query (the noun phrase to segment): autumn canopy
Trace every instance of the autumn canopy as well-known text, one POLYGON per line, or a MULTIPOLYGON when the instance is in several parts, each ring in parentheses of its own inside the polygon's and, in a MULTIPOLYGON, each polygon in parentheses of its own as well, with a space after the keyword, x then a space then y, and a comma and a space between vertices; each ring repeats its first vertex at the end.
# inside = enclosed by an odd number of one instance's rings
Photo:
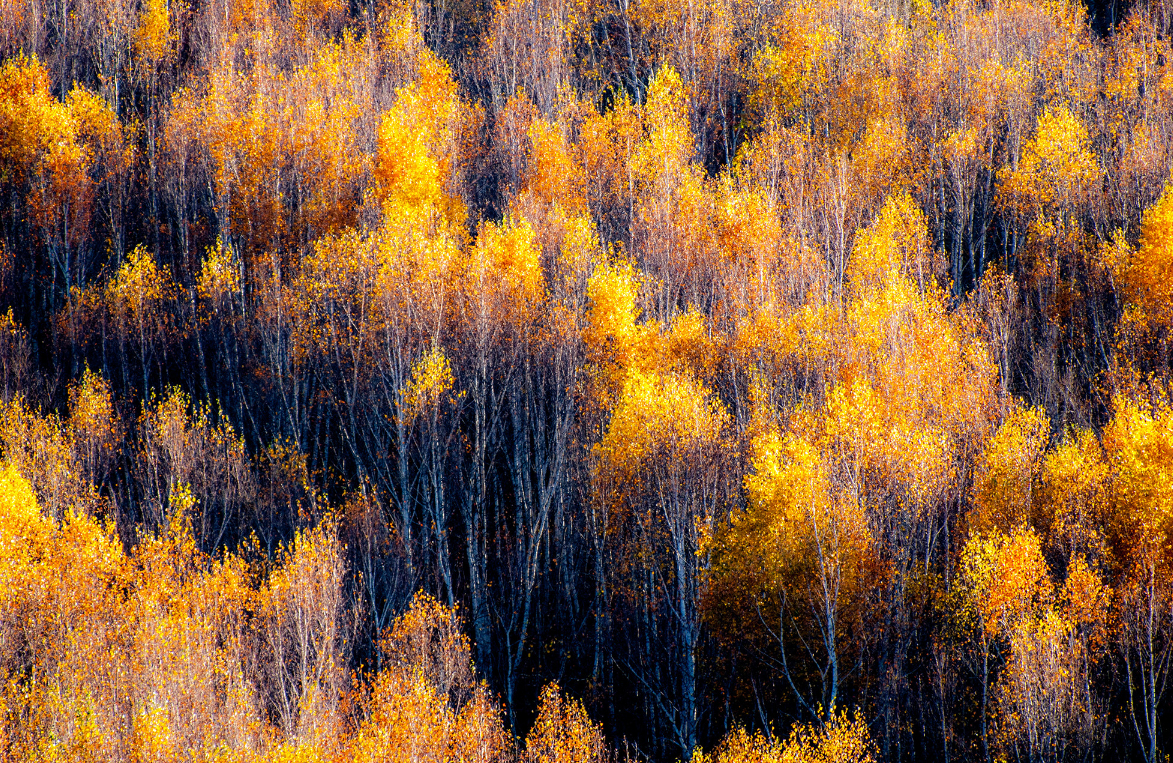
POLYGON ((0 761, 528 763, 745 763, 1165 760, 1173 747, 1173 265, 1173 5, 1150 0, 512 0, 0 0, 0 761))

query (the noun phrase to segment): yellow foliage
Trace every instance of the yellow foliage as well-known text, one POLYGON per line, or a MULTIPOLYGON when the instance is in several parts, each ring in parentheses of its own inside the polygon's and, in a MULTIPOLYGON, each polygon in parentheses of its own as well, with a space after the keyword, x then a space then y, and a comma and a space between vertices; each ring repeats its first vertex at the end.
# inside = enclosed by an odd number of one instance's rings
POLYGON ((630 261, 598 262, 588 280, 586 292, 588 307, 583 338, 596 374, 603 405, 608 406, 620 395, 629 370, 652 371, 660 366, 662 347, 659 324, 653 321, 637 323, 642 313, 639 303, 640 292, 645 280, 630 261))
POLYGON ((842 710, 830 712, 827 720, 821 724, 796 724, 785 741, 768 739, 759 732, 751 735, 742 729, 731 731, 711 753, 694 755, 695 763, 876 763, 878 752, 864 720, 858 711, 842 710))
POLYGON ((0 641, 21 648, 0 651, 0 672, 24 677, 6 687, 7 701, 31 723, 9 726, 13 746, 5 752, 14 760, 108 756, 114 750, 123 707, 118 700, 118 687, 109 684, 122 673, 117 667, 126 627, 122 593, 130 583, 125 574, 125 556, 110 527, 75 511, 67 511, 60 524, 39 517, 28 486, 9 465, 0 480, 4 498, 0 503, 0 541, 5 547, 5 561, 0 567, 0 586, 6 594, 0 608, 0 641))
POLYGON ((1005 205, 1025 216, 1048 218, 1055 214, 1067 212, 1080 200, 1100 174, 1095 158, 1090 149, 1088 130, 1067 107, 1047 108, 1039 115, 1034 136, 1026 141, 1016 168, 1005 168, 998 174, 1003 183, 1000 192, 1005 205))
POLYGON ((422 413, 435 410, 453 388, 454 380, 449 359, 442 349, 437 347, 412 364, 411 379, 406 389, 401 392, 400 414, 405 425, 409 426, 422 413))
POLYGON ((134 718, 131 755, 131 760, 137 763, 168 763, 179 760, 178 754, 166 710, 160 706, 154 706, 140 711, 134 718))
POLYGON ((200 273, 196 281, 196 288, 199 296, 214 303, 219 303, 224 299, 240 292, 242 285, 241 280, 241 266, 232 247, 218 237, 215 246, 209 246, 203 260, 200 273))
POLYGON ((1078 430, 1069 433, 1047 454, 1042 464, 1040 492, 1046 514, 1050 517, 1050 532, 1072 557, 1079 551, 1085 553, 1104 551, 1104 526, 1111 473, 1101 445, 1095 433, 1089 430, 1078 430))
POLYGON ((716 361, 712 356, 713 344, 710 339, 709 326, 704 315, 700 311, 693 309, 675 317, 664 334, 662 341, 665 358, 669 364, 682 372, 691 371, 700 375, 706 375, 714 370, 716 361))
POLYGON ((646 466, 647 461, 663 454, 671 461, 687 460, 690 455, 714 447, 722 447, 729 418, 723 404, 701 385, 685 376, 630 370, 602 441, 598 446, 603 466, 621 478, 633 476, 646 466))
POLYGON ((941 254, 931 247, 924 215, 907 192, 889 196, 875 222, 857 235, 848 268, 848 276, 856 293, 862 296, 871 293, 898 279, 906 279, 916 284, 921 292, 933 290, 942 267, 941 254))
MULTIPOLYGON (((93 189, 89 171, 93 160, 92 151, 81 138, 74 110, 52 97, 48 73, 37 59, 20 55, 0 63, 0 180, 17 187, 27 181, 31 186, 27 199, 33 220, 50 241, 62 236, 67 247, 78 244, 87 227, 93 189), (63 222, 66 230, 58 230, 63 222)), ((72 99, 82 104, 90 103, 87 98, 72 99)))
MULTIPOLYGON (((286 248, 302 247, 312 239, 355 223, 371 179, 374 117, 363 104, 371 97, 365 66, 356 62, 370 50, 345 30, 335 42, 314 46, 292 71, 284 71, 268 60, 258 61, 255 67, 238 67, 232 56, 221 60, 209 72, 198 91, 181 88, 172 93, 162 142, 171 171, 188 178, 193 164, 206 173, 221 234, 230 235, 248 274, 267 275, 265 270, 252 267, 254 256, 285 253, 286 248)), ((232 11, 248 10, 254 3, 234 3, 232 11)))
POLYGON ((75 459, 88 481, 97 484, 102 482, 122 436, 119 418, 113 404, 111 385, 102 375, 94 373, 87 368, 79 382, 70 386, 70 417, 68 425, 75 459))
POLYGON ((1103 432, 1103 449, 1113 472, 1112 490, 1118 521, 1122 523, 1121 529, 1130 540, 1143 546, 1165 547, 1173 531, 1173 407, 1163 403, 1147 406, 1133 399, 1118 397, 1113 402, 1113 417, 1103 432))
POLYGON ((93 179, 98 181, 118 179, 120 173, 128 171, 134 158, 135 148, 132 141, 134 125, 123 125, 114 109, 100 94, 76 84, 69 92, 64 101, 74 125, 78 140, 84 147, 89 161, 88 171, 96 173, 93 179), (99 162, 103 166, 99 172, 99 162))
POLYGON ((143 486, 146 492, 144 508, 155 513, 149 519, 161 525, 180 500, 199 501, 197 532, 201 544, 218 543, 234 513, 254 496, 255 482, 243 441, 226 418, 214 425, 211 420, 212 410, 208 405, 193 405, 189 397, 178 388, 168 388, 164 397, 151 400, 140 417, 140 464, 143 486))
POLYGON ((640 318, 641 311, 637 304, 640 282, 632 262, 620 261, 614 264, 602 263, 591 274, 586 293, 590 304, 587 344, 601 348, 611 342, 617 347, 614 351, 625 366, 628 347, 637 331, 636 322, 640 318))
POLYGON ((12 653, 18 647, 13 638, 19 625, 15 618, 26 616, 17 605, 24 593, 21 589, 30 582, 26 578, 28 567, 36 556, 44 550, 55 529, 41 513, 31 485, 12 464, 4 464, 0 472, 0 600, 9 603, 0 608, 0 653, 12 653))
POLYGON ((149 70, 169 58, 173 51, 177 36, 172 30, 169 0, 145 0, 134 35, 134 45, 140 66, 149 70))
POLYGON ((586 214, 587 210, 585 191, 586 179, 582 166, 577 162, 562 130, 559 126, 544 119, 535 119, 527 129, 531 147, 521 194, 529 194, 543 206, 559 205, 568 213, 576 215, 586 214))
POLYGON ((977 617, 977 625, 987 638, 1004 637, 1011 633, 1022 618, 1030 618, 1050 605, 1054 592, 1039 537, 1032 530, 1019 528, 1009 535, 998 533, 971 536, 962 551, 958 588, 965 600, 965 604, 977 617))
POLYGON ((317 742, 337 735, 340 720, 337 713, 343 682, 343 579, 345 567, 335 519, 328 515, 314 527, 296 532, 294 540, 279 551, 276 566, 259 598, 258 607, 263 618, 264 637, 272 659, 272 673, 267 676, 278 698, 277 715, 284 732, 299 741, 317 742))
POLYGON ((878 752, 872 739, 866 723, 858 711, 852 712, 844 709, 831 713, 828 721, 820 726, 800 726, 792 731, 782 754, 781 763, 874 763, 878 757, 878 752))
POLYGON ((805 297, 804 275, 813 275, 817 270, 813 263, 803 261, 809 252, 791 237, 784 235, 781 228, 781 220, 767 194, 759 190, 744 190, 725 182, 717 208, 717 233, 720 249, 727 259, 723 264, 726 269, 727 288, 732 292, 737 307, 748 312, 754 309, 769 309, 799 302, 805 297))
POLYGON ((75 138, 68 116, 68 110, 51 96, 49 74, 36 58, 17 56, 0 63, 0 170, 5 181, 15 183, 23 181, 43 154, 54 150, 54 145, 58 143, 65 151, 75 138))
POLYGON ((607 758, 607 751, 600 727, 591 721, 581 703, 563 696, 556 682, 545 686, 540 694, 537 718, 526 737, 522 759, 527 763, 599 763, 607 758))
MULTIPOLYGON (((971 520, 972 527, 979 533, 994 530, 1005 533, 1036 524, 1034 491, 1050 434, 1050 422, 1043 410, 1035 408, 1027 409, 1015 408, 987 442, 980 460, 974 487, 975 512, 971 520)), ((1050 527, 1041 527, 1046 532, 1050 527)))
POLYGON ((838 39, 836 31, 820 21, 813 9, 814 3, 799 3, 794 8, 787 24, 782 26, 777 44, 768 44, 754 56, 752 75, 755 87, 750 100, 751 106, 762 113, 786 116, 806 106, 809 99, 822 88, 828 74, 826 57, 827 49, 838 39))
POLYGON ((395 104, 383 117, 379 128, 374 194, 383 207, 384 216, 423 214, 441 219, 454 229, 461 229, 468 215, 463 203, 452 190, 453 173, 457 170, 455 151, 460 128, 459 122, 466 114, 448 65, 429 51, 420 56, 418 79, 398 90, 395 104))
MULTIPOLYGON (((51 517, 59 519, 69 510, 88 510, 94 507, 94 486, 86 481, 81 473, 89 464, 83 459, 79 464, 77 458, 86 445, 84 439, 75 440, 73 433, 60 419, 52 415, 41 415, 28 408, 18 397, 6 405, 0 406, 0 457, 18 470, 31 484, 42 508, 51 517)), ((83 430, 80 435, 83 439, 86 435, 83 430)), ((104 436, 101 432, 91 432, 104 436)))
POLYGON ((1066 579, 1060 593, 1061 612, 1065 620, 1071 623, 1074 628, 1083 630, 1093 651, 1100 652, 1107 646, 1108 638, 1107 619, 1111 610, 1112 592, 1101 576, 1087 564, 1086 557, 1076 556, 1069 565, 1066 579))
POLYGON ((779 742, 769 739, 760 732, 752 734, 739 727, 729 732, 713 750, 707 754, 699 750, 693 754, 692 763, 781 763, 783 747, 779 742))
MULTIPOLYGON (((341 548, 332 518, 300 532, 279 550, 269 575, 229 551, 214 559, 198 550, 192 522, 195 499, 185 484, 174 486, 171 517, 157 534, 144 534, 128 555, 110 526, 70 510, 56 523, 41 514, 31 485, 10 462, 0 467, 0 670, 6 761, 119 760, 156 763, 185 760, 248 761, 414 760, 441 763, 495 763, 512 755, 500 712, 473 674, 468 640, 454 611, 421 594, 380 643, 386 668, 374 677, 355 676, 356 725, 344 726, 338 713, 344 654, 341 548)), ((565 702, 558 717, 579 723, 600 754, 603 741, 577 704, 565 702)))
POLYGON ((158 266, 153 255, 140 244, 132 250, 106 286, 105 297, 116 320, 123 324, 137 324, 136 328, 153 318, 160 320, 166 304, 174 298, 174 286, 169 274, 158 266))
POLYGON ((373 678, 368 694, 362 697, 363 720, 344 744, 344 759, 357 761, 410 760, 425 763, 493 763, 510 752, 499 709, 494 706, 484 685, 474 683, 468 638, 462 634, 456 612, 420 592, 406 613, 395 621, 380 644, 386 667, 373 678))
POLYGON ((1010 650, 1007 668, 999 680, 1000 740, 1005 750, 1026 748, 1036 755, 1039 751, 1061 749, 1072 742, 1077 734, 1091 733, 1094 716, 1085 691, 1087 676, 1083 644, 1073 639, 1074 624, 1054 609, 1047 608, 1037 616, 1023 618, 1015 624, 1010 633, 1010 650))
POLYGON ((379 130, 380 158, 375 173, 380 196, 408 206, 440 205, 442 198, 442 178, 439 160, 431 154, 431 148, 440 138, 435 134, 440 126, 420 118, 426 112, 417 86, 400 89, 395 106, 384 116, 379 130))
POLYGON ((1129 317, 1143 326, 1166 327, 1173 325, 1173 185, 1169 185, 1153 206, 1144 212, 1138 245, 1135 250, 1128 246, 1118 234, 1106 258, 1132 313, 1129 317))
MULTIPOLYGON (((11 463, 5 465, 0 475, 0 505, 3 509, 5 520, 5 544, 15 546, 12 538, 24 536, 27 532, 34 531, 43 521, 31 484, 17 470, 11 463)), ((5 554, 3 558, 7 559, 11 555, 5 554)))
POLYGON ((848 273, 852 280, 851 299, 846 308, 846 333, 831 323, 831 360, 838 365, 838 407, 846 419, 888 433, 884 439, 868 439, 841 428, 843 440, 884 473, 909 482, 923 497, 950 484, 950 462, 962 444, 985 433, 993 410, 997 373, 984 342, 962 316, 947 312, 945 296, 935 282, 939 255, 930 251, 924 217, 905 195, 890 198, 872 226, 858 234, 848 273))
POLYGON ((804 432, 798 420, 811 418, 806 411, 795 411, 790 432, 782 433, 774 419, 760 384, 755 384, 751 453, 752 470, 743 479, 748 501, 744 511, 736 513, 715 537, 712 582, 718 591, 735 594, 740 600, 725 605, 754 609, 765 601, 780 610, 773 617, 785 616, 799 629, 798 637, 820 645, 820 649, 851 650, 864 610, 870 584, 875 584, 874 543, 863 503, 853 489, 832 479, 834 464, 817 434, 804 432))
POLYGON ((771 521, 766 538, 781 538, 785 532, 802 532, 808 513, 814 521, 813 533, 818 534, 826 529, 826 522, 831 516, 830 484, 821 467, 821 461, 818 451, 808 443, 791 435, 783 436, 773 426, 753 438, 753 471, 745 477, 745 485, 752 510, 763 510, 776 513, 777 518, 771 521))
MULTIPOLYGON (((862 190, 867 198, 881 198, 887 192, 909 187, 915 183, 915 175, 911 162, 913 154, 910 144, 911 137, 905 120, 898 114, 890 114, 885 116, 869 119, 862 139, 853 151, 853 171, 863 184, 862 190)), ((915 205, 909 205, 918 212, 915 205)), ((906 190, 902 195, 907 199, 906 190)), ((927 275, 922 273, 921 279, 927 275)))
POLYGON ((294 0, 291 4, 295 29, 298 35, 304 36, 313 31, 330 33, 344 21, 347 5, 340 0, 294 0))
MULTIPOLYGON (((110 381, 89 370, 37 389, 59 405, 68 384, 68 415, 39 412, 7 383, 40 361, 122 353, 124 375, 136 341, 144 383, 172 359, 152 343, 188 338, 212 376, 245 363, 229 380, 208 377, 190 389, 232 389, 236 414, 262 428, 275 421, 324 447, 273 445, 267 462, 310 492, 309 464, 397 483, 410 581, 448 562, 448 533, 467 542, 477 630, 510 643, 493 665, 550 664, 525 630, 550 618, 488 621, 514 595, 537 596, 554 559, 547 550, 475 580, 478 544, 505 554, 509 538, 479 537, 494 522, 538 548, 519 523, 533 509, 627 509, 626 526, 591 525, 600 562, 600 607, 634 602, 632 621, 595 616, 600 643, 648 625, 686 667, 666 694, 682 706, 695 700, 696 598, 712 550, 711 583, 732 610, 771 597, 795 613, 773 635, 817 664, 799 679, 810 687, 848 637, 859 647, 843 689, 877 702, 904 702, 923 688, 866 672, 907 644, 926 647, 919 621, 959 541, 957 592, 963 616, 1001 655, 1003 731, 1031 738, 1029 713, 1057 712, 1040 734, 1073 734, 1079 659, 1092 660, 1109 638, 1105 612, 1128 586, 1152 604, 1173 560, 1173 407, 1118 396, 1103 432, 1069 429, 1055 444, 1042 409, 1025 409, 1009 398, 1019 381, 1083 399, 1097 364, 1116 365, 1093 341, 1113 314, 1081 256, 1105 220, 1137 218, 1134 201, 1164 182, 1172 74, 1159 62, 1169 45, 1137 10, 1128 39, 1093 37, 1075 0, 62 3, 44 12, 24 0, 0 8, 0 20, 38 31, 0 31, 7 52, 23 34, 51 66, 21 54, 0 64, 0 185, 7 194, 0 295, 29 292, 27 334, 3 317, 4 404, 0 408, 0 749, 17 759, 600 761, 604 742, 582 706, 548 685, 523 751, 514 750, 492 697, 477 681, 457 613, 421 595, 376 645, 381 671, 357 676, 344 697, 348 620, 346 551, 332 516, 261 549, 216 552, 250 525, 260 500, 244 438, 219 415, 170 388, 157 399, 146 388, 138 442, 121 451, 117 401, 110 381), (469 83, 504 101, 499 70, 488 83, 465 58, 480 37, 530 70, 510 75, 546 91, 495 104, 489 135, 469 83), (130 250, 115 233, 126 210, 169 209, 155 226, 160 251, 130 250), (1032 251, 1052 254, 1050 277, 976 286, 995 256, 1022 272, 1032 251), (1012 354, 1046 333, 1051 367, 1017 375, 1012 354), (171 337, 190 287, 204 302, 196 333, 171 337), (109 514, 150 518, 155 527, 109 526, 98 495, 132 496, 109 514), (882 650, 865 633, 867 606, 883 607, 882 650), (943 289, 946 260, 933 241, 954 247, 952 298, 943 289), (108 262, 110 278, 88 288, 85 263, 108 262), (457 383, 476 377, 476 406, 463 402, 457 383), (118 97, 122 71, 151 75, 118 97), (1001 386, 984 335, 1001 342, 1001 386), (103 95, 68 83, 79 75, 99 81, 103 95), (1120 70, 1086 82, 1104 58, 1120 70), (674 569, 664 564, 667 535, 676 543, 674 569), (116 455, 128 456, 118 480, 108 479, 116 455)), ((1173 184, 1142 217, 1136 246, 1119 232, 1100 254, 1125 304, 1124 327, 1173 327, 1173 184)), ((781 745, 738 731, 711 755, 717 762, 871 760, 877 756, 859 716, 826 709, 781 745)), ((379 496, 351 503, 368 527, 385 519, 379 496)))
POLYGON ((474 288, 478 291, 489 289, 499 292, 517 310, 523 314, 544 296, 545 282, 533 228, 527 220, 508 218, 500 224, 488 223, 481 226, 473 259, 474 288))
POLYGON ((688 163, 693 151, 691 130, 688 119, 688 104, 683 82, 674 67, 667 65, 660 68, 649 84, 647 98, 644 108, 644 119, 647 131, 647 140, 633 159, 634 170, 638 175, 649 179, 661 175, 672 175, 682 170, 688 163))

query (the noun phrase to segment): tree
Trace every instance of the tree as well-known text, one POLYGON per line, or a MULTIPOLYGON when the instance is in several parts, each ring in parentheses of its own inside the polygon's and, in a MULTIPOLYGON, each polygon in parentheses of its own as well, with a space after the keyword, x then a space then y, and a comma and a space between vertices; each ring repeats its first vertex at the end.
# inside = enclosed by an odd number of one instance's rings
POLYGON ((699 539, 711 531, 724 512, 728 487, 722 475, 728 460, 726 438, 728 416, 723 405, 709 391, 685 375, 633 370, 629 372, 597 451, 599 496, 621 515, 617 522, 629 523, 636 543, 631 585, 647 586, 642 596, 655 599, 641 601, 642 606, 664 606, 664 615, 648 612, 645 616, 665 617, 669 637, 662 648, 667 648, 673 675, 669 682, 656 682, 644 656, 633 654, 629 668, 653 698, 678 747, 687 755, 697 744, 699 674, 698 657, 702 624, 699 607, 700 590, 709 561, 699 539))
POLYGON ((1158 760, 1160 705, 1168 673, 1173 635, 1173 619, 1169 614, 1170 581, 1166 551, 1169 534, 1168 452, 1172 444, 1169 433, 1173 415, 1167 405, 1159 403, 1150 407, 1133 400, 1116 399, 1113 418, 1103 433, 1104 453, 1112 471, 1113 516, 1110 526, 1118 539, 1118 555, 1125 567, 1126 577, 1119 598, 1122 615, 1124 656, 1128 677, 1129 709, 1138 742, 1146 760, 1158 760), (1137 687, 1141 696, 1138 701, 1134 693, 1137 687))
MULTIPOLYGON (((860 629, 869 608, 867 592, 877 574, 869 528, 863 508, 854 496, 833 483, 817 431, 803 431, 803 424, 792 423, 790 432, 781 433, 764 400, 765 389, 755 387, 752 451, 753 472, 744 478, 749 506, 718 534, 713 575, 714 598, 735 593, 749 598, 736 604, 754 609, 759 626, 768 633, 778 652, 765 658, 782 673, 803 715, 817 722, 829 721, 839 703, 844 681, 863 648, 864 635, 860 629)), ((714 613, 727 617, 725 609, 734 602, 726 600, 714 613)), ((803 419, 803 413, 795 410, 794 419, 803 419)))
MULTIPOLYGON (((1021 618, 1031 618, 1038 607, 1046 607, 1054 593, 1041 552, 1039 537, 1031 531, 1018 528, 1011 535, 996 533, 989 536, 973 535, 967 542, 960 558, 958 581, 955 591, 959 600, 956 609, 963 630, 977 642, 980 664, 982 750, 987 759, 995 752, 995 740, 991 740, 990 707, 994 689, 991 662, 995 657, 995 646, 1017 627, 1021 618)), ((1032 738, 1030 742, 1032 754, 1039 740, 1032 738)), ((1018 647, 1027 648, 1019 641, 1018 647)))
POLYGON ((601 730, 588 716, 581 702, 565 697, 556 682, 546 686, 541 692, 537 717, 526 737, 523 758, 532 763, 587 763, 602 760, 606 754, 605 742, 601 730))
POLYGON ((1107 265, 1113 272, 1115 281, 1125 301, 1124 326, 1143 333, 1160 330, 1169 326, 1173 318, 1168 311, 1168 305, 1173 294, 1169 293, 1169 270, 1173 262, 1173 240, 1169 232, 1173 226, 1173 192, 1168 187, 1161 196, 1142 216, 1138 246, 1134 249, 1118 239, 1117 246, 1107 248, 1107 265))

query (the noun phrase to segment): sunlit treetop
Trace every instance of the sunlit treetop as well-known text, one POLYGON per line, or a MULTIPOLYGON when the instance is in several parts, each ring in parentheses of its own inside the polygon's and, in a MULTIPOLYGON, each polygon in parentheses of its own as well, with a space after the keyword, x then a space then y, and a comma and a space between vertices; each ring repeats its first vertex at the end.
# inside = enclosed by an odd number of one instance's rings
POLYGON ((1144 327, 1159 328, 1173 325, 1173 242, 1173 185, 1169 185, 1153 205, 1144 212, 1141 222, 1139 240, 1135 249, 1119 239, 1108 251, 1107 264, 1113 271, 1130 312, 1129 318, 1144 327))

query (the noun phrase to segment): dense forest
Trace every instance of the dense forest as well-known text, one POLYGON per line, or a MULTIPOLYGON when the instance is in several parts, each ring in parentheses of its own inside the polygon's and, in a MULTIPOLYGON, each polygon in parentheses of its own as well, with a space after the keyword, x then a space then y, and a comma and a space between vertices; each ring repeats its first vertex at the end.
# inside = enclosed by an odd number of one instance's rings
POLYGON ((1089 6, 1063 0, 0 0, 0 757, 7 761, 365 761, 495 763, 1165 760, 1173 745, 1168 687, 1173 651, 1173 7, 1163 0, 1089 6))

